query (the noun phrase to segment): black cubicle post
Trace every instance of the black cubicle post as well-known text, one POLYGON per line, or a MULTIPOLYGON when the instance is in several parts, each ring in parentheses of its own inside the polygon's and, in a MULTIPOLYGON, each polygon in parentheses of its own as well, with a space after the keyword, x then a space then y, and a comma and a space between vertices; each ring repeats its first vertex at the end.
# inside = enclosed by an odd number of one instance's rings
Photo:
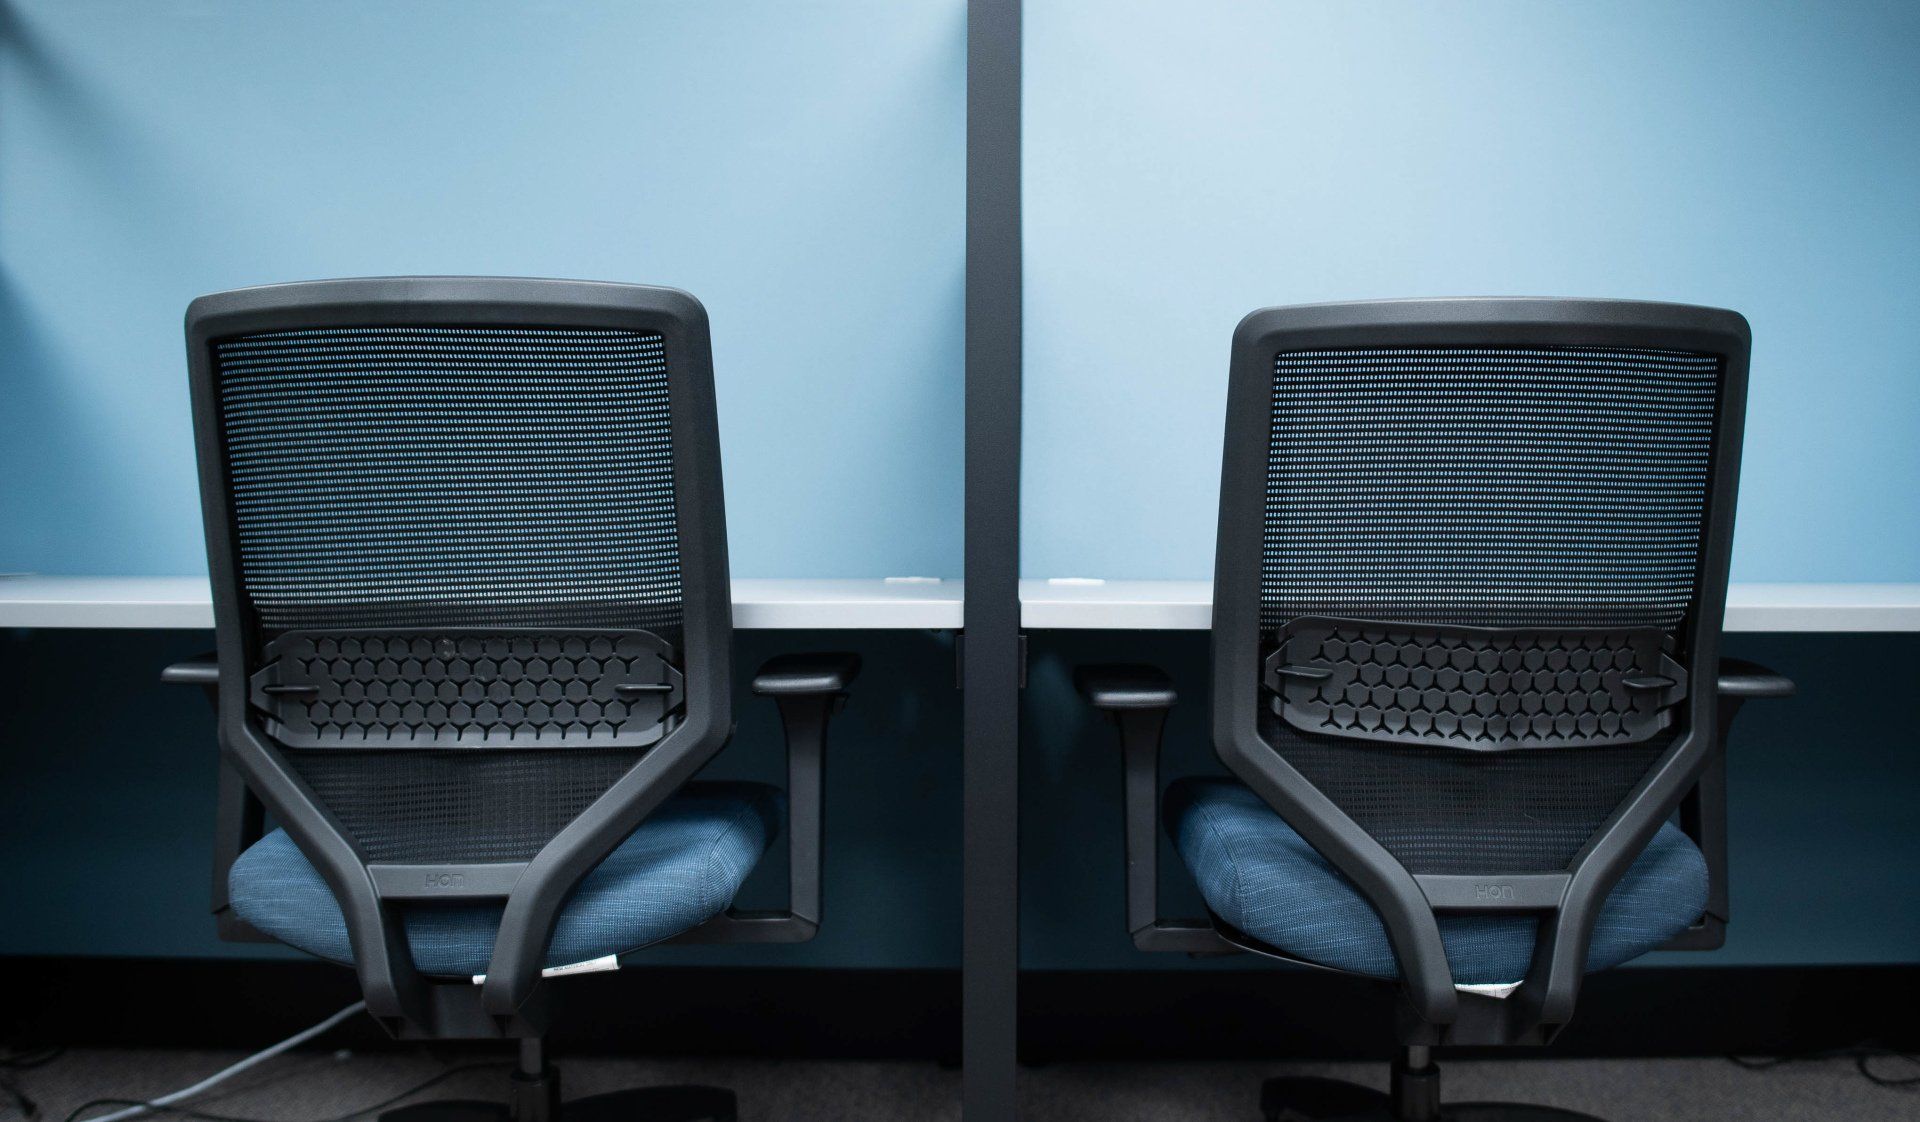
POLYGON ((964 740, 963 825, 963 1095, 965 1116, 972 1120, 1014 1119, 1018 967, 1018 697, 1022 674, 1018 586, 1021 375, 1020 104, 1020 0, 972 0, 968 9, 965 337, 965 597, 962 666, 964 740))

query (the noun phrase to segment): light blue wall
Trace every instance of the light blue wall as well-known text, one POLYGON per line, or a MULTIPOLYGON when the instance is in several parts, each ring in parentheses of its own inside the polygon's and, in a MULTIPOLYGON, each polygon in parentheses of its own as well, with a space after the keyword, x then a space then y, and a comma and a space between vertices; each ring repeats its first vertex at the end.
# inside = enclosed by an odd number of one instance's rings
POLYGON ((712 322, 735 574, 747 576, 959 575, 965 1, 423 0, 0 0, 0 571, 156 574, 203 572, 180 324, 193 295, 237 286, 328 276, 461 273, 578 277, 679 285, 703 299, 712 322))
POLYGON ((1909 2, 1758 3, 1753 0, 1432 3, 1216 1, 1173 6, 1140 0, 1029 0, 1026 7, 1024 572, 1030 576, 1204 578, 1211 570, 1229 332, 1245 312, 1270 304, 1402 296, 1516 294, 1652 298, 1734 307, 1754 325, 1753 378, 1734 577, 1741 580, 1920 580, 1920 74, 1920 6, 1909 2))

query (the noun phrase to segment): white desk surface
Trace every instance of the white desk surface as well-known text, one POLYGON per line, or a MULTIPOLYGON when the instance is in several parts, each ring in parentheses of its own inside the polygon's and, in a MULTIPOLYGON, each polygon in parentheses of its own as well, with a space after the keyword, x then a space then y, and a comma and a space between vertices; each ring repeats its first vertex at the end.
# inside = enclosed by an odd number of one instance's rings
MULTIPOLYGON (((745 630, 958 629, 962 622, 963 582, 862 579, 738 579, 733 582, 734 626, 745 630)), ((211 596, 206 578, 0 575, 0 628, 211 629, 211 596)), ((1736 583, 1731 587, 1725 627, 1735 632, 1920 632, 1920 583, 1736 583)), ((1022 580, 1022 626, 1032 629, 1119 630, 1205 630, 1210 626, 1211 584, 1207 581, 1112 580, 1103 582, 1022 580)))
MULTIPOLYGON (((732 582, 735 628, 757 630, 888 629, 892 630, 959 629, 962 621, 962 581, 950 580, 810 579, 737 579, 732 582)), ((143 577, 0 575, 0 628, 212 629, 213 617, 209 584, 205 577, 143 577)))
MULTIPOLYGON (((1730 588, 1725 628, 1737 632, 1920 632, 1920 583, 1735 583, 1730 588)), ((1033 629, 1124 630, 1205 630, 1210 627, 1211 581, 1129 580, 1024 580, 1020 582, 1023 627, 1033 629)))

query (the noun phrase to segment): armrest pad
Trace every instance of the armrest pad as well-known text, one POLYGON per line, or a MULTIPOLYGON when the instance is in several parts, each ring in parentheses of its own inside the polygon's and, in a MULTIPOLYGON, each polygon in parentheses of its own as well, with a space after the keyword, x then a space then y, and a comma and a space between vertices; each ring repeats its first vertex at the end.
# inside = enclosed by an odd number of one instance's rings
POLYGON ((1794 683, 1789 679, 1758 664, 1739 659, 1723 658, 1719 665, 1717 689, 1721 695, 1745 698, 1767 698, 1792 696, 1796 690, 1794 683))
POLYGON ((1178 697, 1169 676, 1157 667, 1133 664, 1086 665, 1075 670, 1074 679, 1076 688, 1094 707, 1106 710, 1162 709, 1171 707, 1178 697))
POLYGON ((845 691, 857 676, 861 666, 860 656, 847 652, 785 654, 774 657, 761 666, 752 681, 753 693, 764 696, 786 696, 839 693, 845 691))
POLYGON ((217 658, 213 653, 207 653, 170 665, 163 670, 160 679, 163 683, 210 687, 219 685, 219 670, 217 658))

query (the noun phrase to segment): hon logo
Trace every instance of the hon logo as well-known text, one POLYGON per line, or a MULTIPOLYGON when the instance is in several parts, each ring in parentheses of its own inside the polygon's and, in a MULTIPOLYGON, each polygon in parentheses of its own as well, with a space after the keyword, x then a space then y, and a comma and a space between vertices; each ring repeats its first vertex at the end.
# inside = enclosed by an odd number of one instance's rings
POLYGON ((1482 884, 1474 886, 1476 898, 1484 900, 1511 900, 1515 898, 1514 888, 1510 885, 1496 884, 1482 884))
POLYGON ((425 889, 455 889, 464 886, 465 874, 454 872, 428 872, 425 877, 425 889))

